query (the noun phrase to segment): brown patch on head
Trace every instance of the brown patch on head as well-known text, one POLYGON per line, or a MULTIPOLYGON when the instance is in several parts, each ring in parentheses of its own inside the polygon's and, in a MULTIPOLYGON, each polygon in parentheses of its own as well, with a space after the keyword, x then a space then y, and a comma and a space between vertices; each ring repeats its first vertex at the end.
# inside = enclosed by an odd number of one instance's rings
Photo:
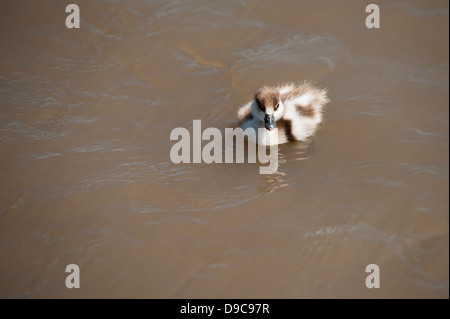
POLYGON ((293 134, 292 131, 292 122, 293 121, 282 118, 276 122, 276 125, 279 130, 283 132, 289 142, 292 142, 297 140, 293 134))
POLYGON ((306 106, 296 105, 296 109, 299 114, 304 117, 309 117, 311 118, 315 116, 315 111, 311 105, 306 106))
POLYGON ((266 108, 271 108, 275 109, 275 107, 278 103, 280 98, 278 90, 274 88, 267 87, 263 87, 256 92, 255 97, 255 103, 256 101, 258 107, 261 111, 265 112, 266 108))

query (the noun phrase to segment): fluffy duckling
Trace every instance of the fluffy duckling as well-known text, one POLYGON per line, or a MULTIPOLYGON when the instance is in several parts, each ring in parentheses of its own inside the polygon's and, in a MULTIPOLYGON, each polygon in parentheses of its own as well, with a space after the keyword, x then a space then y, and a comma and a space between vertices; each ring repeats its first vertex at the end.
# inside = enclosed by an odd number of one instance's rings
POLYGON ((278 144, 294 141, 304 141, 314 134, 322 120, 322 114, 324 106, 328 101, 327 94, 327 90, 314 87, 309 83, 304 83, 299 85, 289 84, 274 87, 264 86, 257 91, 253 100, 242 106, 238 111, 239 124, 243 130, 253 127, 258 135, 258 128, 265 128, 263 136, 257 136, 259 144, 277 144, 274 128, 278 128, 278 144))

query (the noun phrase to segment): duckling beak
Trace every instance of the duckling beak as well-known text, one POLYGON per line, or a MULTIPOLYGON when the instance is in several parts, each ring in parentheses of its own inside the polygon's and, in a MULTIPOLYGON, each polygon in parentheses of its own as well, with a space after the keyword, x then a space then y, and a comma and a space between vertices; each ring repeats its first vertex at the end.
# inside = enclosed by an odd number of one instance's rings
POLYGON ((274 130, 276 127, 273 113, 272 115, 266 114, 265 117, 265 128, 270 131, 274 130))

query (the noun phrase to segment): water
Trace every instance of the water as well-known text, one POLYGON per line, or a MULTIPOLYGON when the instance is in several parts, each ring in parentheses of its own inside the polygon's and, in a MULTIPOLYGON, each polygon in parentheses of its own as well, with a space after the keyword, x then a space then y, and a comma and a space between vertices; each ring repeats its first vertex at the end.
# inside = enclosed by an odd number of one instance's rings
POLYGON ((364 1, 285 1, 74 1, 81 9, 81 29, 66 29, 64 1, 38 1, 5 2, 0 13, 0 298, 85 297, 208 298, 379 298, 449 298, 449 66, 448 1, 393 1, 380 3, 381 29, 366 29, 364 1), (280 145, 280 166, 276 175, 258 175, 259 164, 173 164, 169 159, 171 130, 179 126, 192 130, 192 119, 202 119, 202 127, 234 127, 238 108, 259 86, 310 80, 329 89, 331 101, 327 107, 324 122, 311 145, 296 143, 280 145), (74 263, 81 267, 81 288, 69 290, 65 285, 65 266, 74 263), (366 289, 365 266, 377 263, 381 273, 381 289, 366 289))

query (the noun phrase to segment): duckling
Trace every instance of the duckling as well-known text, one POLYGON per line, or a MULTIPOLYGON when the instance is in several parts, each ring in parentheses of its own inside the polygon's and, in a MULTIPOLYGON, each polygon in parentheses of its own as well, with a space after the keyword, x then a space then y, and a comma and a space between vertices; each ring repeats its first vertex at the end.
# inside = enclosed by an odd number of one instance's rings
POLYGON ((280 144, 295 141, 304 141, 314 134, 322 120, 322 115, 325 104, 329 102, 326 89, 320 89, 313 86, 310 83, 306 82, 299 85, 289 84, 273 87, 265 86, 259 89, 256 93, 253 100, 241 106, 238 112, 239 125, 244 130, 248 128, 254 128, 257 134, 263 134, 263 136, 258 136, 258 142, 265 145, 280 144), (275 133, 274 128, 278 128, 277 136, 274 136, 275 133), (264 128, 267 130, 258 130, 258 128, 264 128))

